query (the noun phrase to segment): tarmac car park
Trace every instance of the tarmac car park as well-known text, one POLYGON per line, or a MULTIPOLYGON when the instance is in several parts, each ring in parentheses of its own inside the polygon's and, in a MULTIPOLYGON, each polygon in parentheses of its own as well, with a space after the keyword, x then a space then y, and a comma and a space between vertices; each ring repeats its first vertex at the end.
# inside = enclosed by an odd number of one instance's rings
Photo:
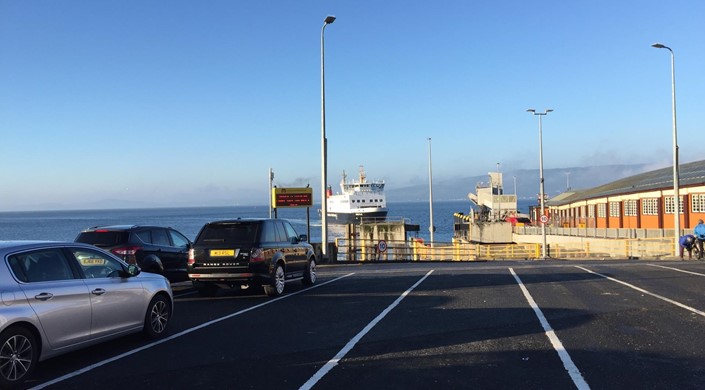
POLYGON ((482 263, 426 263, 323 265, 318 267, 318 281, 312 288, 293 283, 286 294, 272 300, 259 290, 229 290, 212 297, 202 297, 184 283, 175 290, 176 315, 165 339, 154 343, 132 336, 45 361, 29 385, 38 388, 89 388, 100 382, 102 389, 147 388, 359 389, 364 388, 416 389, 439 388, 592 388, 609 389, 640 388, 705 389, 705 310, 705 262, 651 261, 498 261, 482 263))

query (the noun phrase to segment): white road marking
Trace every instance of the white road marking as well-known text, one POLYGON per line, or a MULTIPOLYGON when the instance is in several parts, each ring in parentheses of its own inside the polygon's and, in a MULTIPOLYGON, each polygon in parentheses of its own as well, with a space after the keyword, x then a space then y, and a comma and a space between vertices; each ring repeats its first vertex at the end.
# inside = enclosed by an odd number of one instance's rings
POLYGON ((39 390, 85 373, 102 366, 151 348, 161 344, 178 338, 209 326, 254 310, 286 298, 292 297, 307 291, 332 283, 349 276, 354 275, 354 273, 350 273, 323 283, 317 284, 311 287, 272 299, 266 301, 262 303, 216 319, 207 322, 202 324, 182 331, 178 333, 113 357, 99 362, 33 387, 29 390, 39 390))
POLYGON ((519 277, 512 268, 508 268, 515 279, 529 304, 534 311, 540 322, 549 340, 558 354, 567 372, 568 372, 576 387, 581 390, 586 390, 590 388, 577 367, 573 362, 570 356, 555 333, 542 312, 519 277))
POLYGON ((412 291, 430 275, 435 270, 430 270, 419 280, 412 286, 403 293, 391 304, 367 325, 354 337, 330 360, 315 373, 305 384, 300 387, 300 390, 306 390, 310 389, 319 381, 344 358, 347 353, 378 323, 393 309, 412 291))
POLYGON ((705 316, 705 312, 686 305, 663 296, 654 293, 623 281, 613 278, 585 268, 580 266, 574 266, 587 272, 607 279, 631 288, 635 290, 659 299, 692 312, 701 316, 705 316))
POLYGON ((657 267, 667 269, 676 271, 689 274, 700 276, 705 276, 705 274, 689 271, 684 270, 676 268, 653 264, 646 264, 653 267, 657 267))

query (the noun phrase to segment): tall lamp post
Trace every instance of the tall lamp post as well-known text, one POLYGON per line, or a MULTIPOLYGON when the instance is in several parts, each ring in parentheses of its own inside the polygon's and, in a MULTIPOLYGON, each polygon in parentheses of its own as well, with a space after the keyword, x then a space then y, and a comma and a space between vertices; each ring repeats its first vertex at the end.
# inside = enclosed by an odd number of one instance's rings
POLYGON ((324 39, 324 35, 325 27, 335 21, 336 16, 327 16, 324 21, 321 31, 321 153, 322 157, 321 164, 321 223, 322 229, 321 233, 322 238, 321 247, 322 258, 327 260, 328 227, 327 224, 327 146, 326 133, 325 110, 325 94, 324 39))
POLYGON ((677 255, 679 251, 680 223, 680 206, 679 183, 678 151, 677 138, 676 110, 675 77, 674 53, 671 48, 660 43, 655 43, 650 46, 655 48, 666 49, 671 53, 671 68, 672 90, 672 113, 673 159, 673 178, 674 200, 674 254, 677 255))
POLYGON ((540 190, 540 220, 542 233, 542 239, 543 243, 542 248, 542 256, 545 260, 547 257, 547 243, 545 226, 545 222, 541 219, 545 219, 544 188, 543 160, 542 141, 542 117, 553 111, 552 109, 547 109, 542 113, 538 112, 534 109, 529 109, 526 111, 539 116, 539 150, 540 190))
POLYGON ((430 233, 430 245, 433 246, 434 240, 434 232, 435 230, 433 218, 433 200, 432 177, 432 170, 431 147, 431 139, 429 136, 428 141, 428 150, 429 157, 428 155, 429 165, 429 203, 430 215, 429 213, 430 221, 429 229, 430 233))

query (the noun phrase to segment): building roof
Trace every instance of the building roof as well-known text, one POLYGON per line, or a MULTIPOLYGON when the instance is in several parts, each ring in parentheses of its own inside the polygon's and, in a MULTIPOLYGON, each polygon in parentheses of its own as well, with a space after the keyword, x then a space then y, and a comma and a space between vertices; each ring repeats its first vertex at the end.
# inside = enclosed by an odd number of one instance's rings
MULTIPOLYGON (((673 166, 632 176, 589 189, 573 191, 565 196, 560 195, 551 199, 546 203, 550 206, 558 206, 572 203, 580 201, 611 196, 658 190, 669 189, 673 189, 673 166)), ((705 160, 679 165, 679 185, 684 187, 705 184, 705 160)))

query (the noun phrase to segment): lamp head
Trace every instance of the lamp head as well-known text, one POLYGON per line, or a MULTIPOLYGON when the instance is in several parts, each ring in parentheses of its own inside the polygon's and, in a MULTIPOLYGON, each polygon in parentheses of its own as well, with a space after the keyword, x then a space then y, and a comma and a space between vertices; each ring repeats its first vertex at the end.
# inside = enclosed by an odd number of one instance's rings
POLYGON ((534 113, 537 111, 534 109, 527 109, 526 111, 529 112, 534 113))
POLYGON ((666 48, 666 46, 660 43, 655 43, 651 45, 652 47, 657 48, 666 48))
POLYGON ((330 16, 330 15, 326 17, 324 21, 325 24, 332 24, 336 19, 336 17, 334 16, 330 16))
POLYGON ((546 109, 545 112, 546 113, 552 112, 554 110, 552 109, 546 109))

